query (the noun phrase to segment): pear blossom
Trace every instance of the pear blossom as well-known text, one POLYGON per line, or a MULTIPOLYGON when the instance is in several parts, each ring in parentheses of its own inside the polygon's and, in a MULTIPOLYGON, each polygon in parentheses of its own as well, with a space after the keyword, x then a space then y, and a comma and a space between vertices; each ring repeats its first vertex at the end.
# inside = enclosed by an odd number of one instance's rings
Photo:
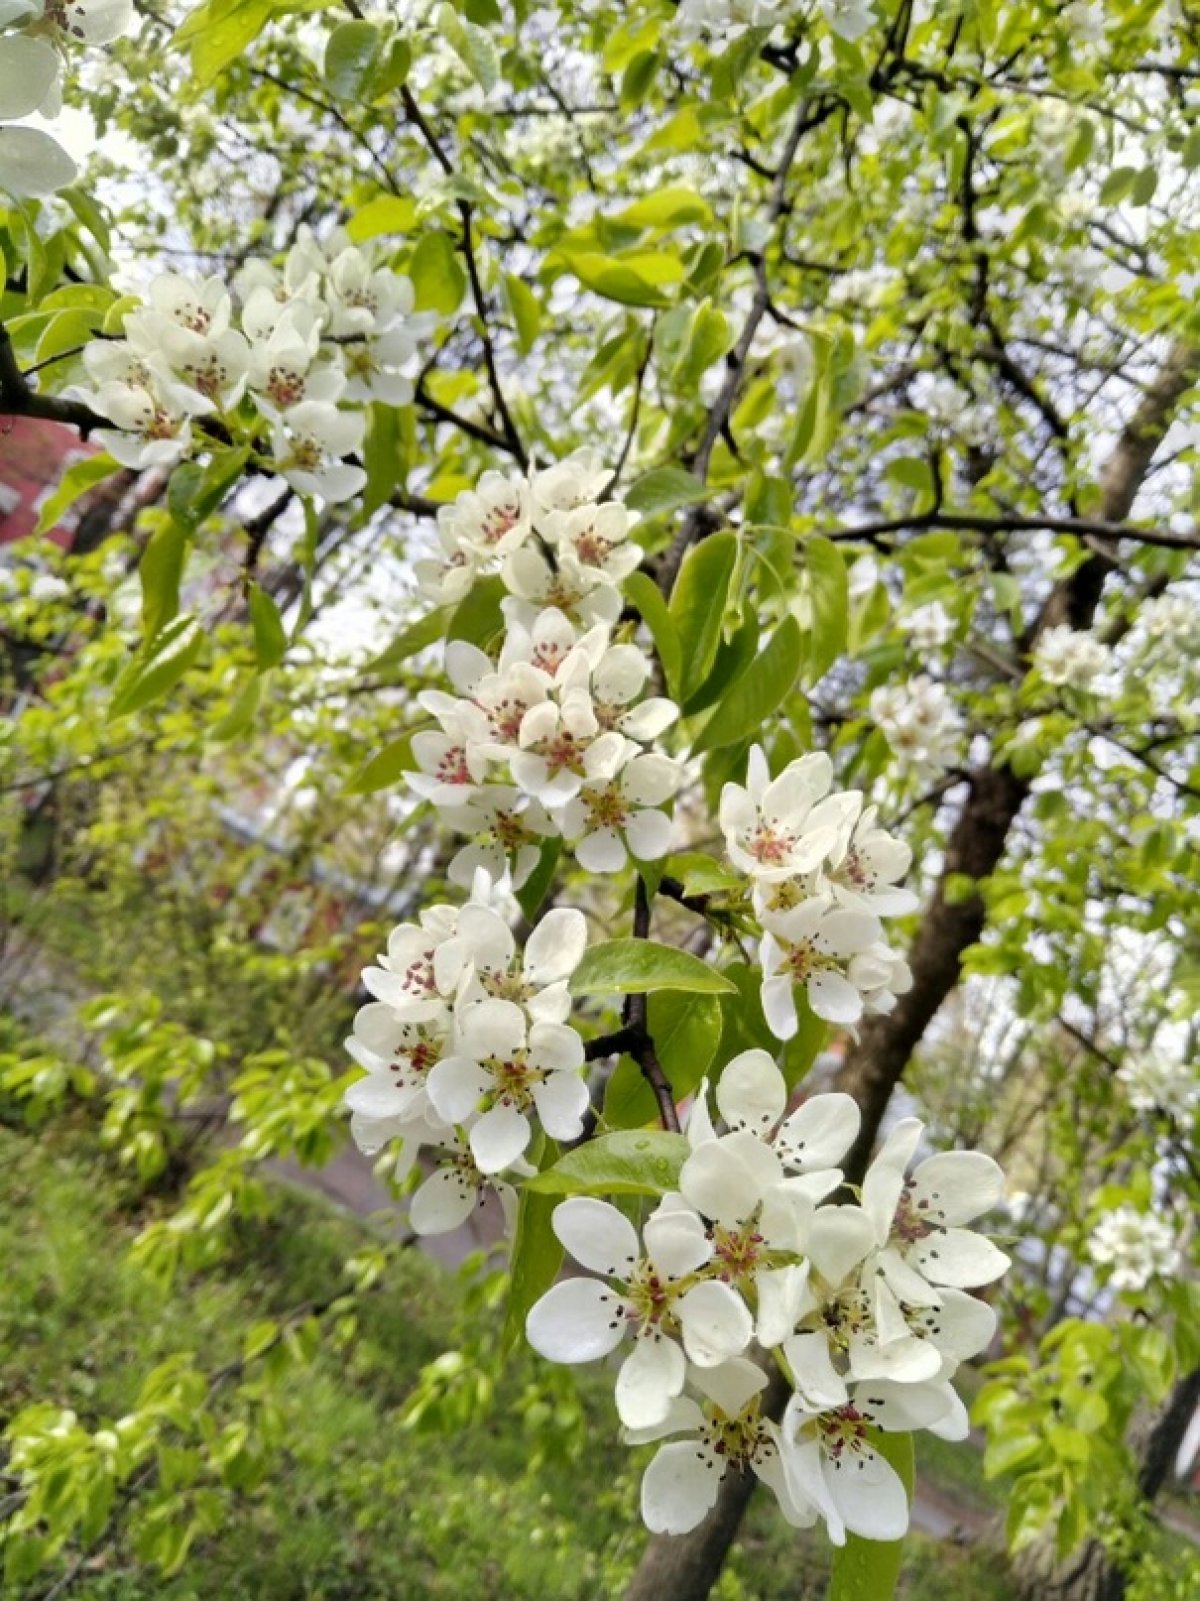
POLYGON ((556 814, 565 838, 572 842, 577 861, 590 872, 603 873, 621 871, 630 853, 642 860, 656 860, 670 850, 671 822, 665 812, 657 809, 675 793, 680 777, 677 764, 663 755, 638 753, 629 757, 615 774, 584 781, 556 814))
POLYGON ((115 424, 115 429, 97 429, 95 437, 108 452, 124 466, 137 469, 168 466, 182 459, 192 446, 191 417, 174 395, 155 382, 145 387, 114 380, 101 384, 95 396, 95 408, 115 424))
POLYGON ((720 797, 719 818, 730 858, 736 867, 762 882, 772 883, 814 871, 837 847, 843 832, 852 825, 863 799, 857 792, 829 795, 833 764, 824 752, 813 752, 792 762, 773 780, 762 747, 755 744, 749 751, 746 786, 727 782, 720 797))
POLYGON ((938 650, 953 639, 956 625, 940 603, 935 601, 917 608, 901 619, 899 624, 915 650, 926 653, 938 650))
POLYGON ((750 28, 772 28, 788 14, 790 0, 683 0, 676 13, 675 28, 685 42, 708 36, 714 40, 723 39, 733 40, 750 28))
POLYGON ((881 686, 872 692, 869 703, 869 714, 879 726, 898 757, 919 772, 929 772, 955 765, 963 734, 963 721, 945 686, 924 675, 917 675, 907 683, 881 686))
POLYGON ((697 1526, 715 1504, 722 1479, 729 1467, 751 1471, 772 1490, 786 1520, 795 1527, 808 1527, 816 1520, 816 1508, 798 1497, 781 1459, 784 1447, 780 1426, 762 1414, 762 1392, 767 1384, 767 1375, 755 1362, 739 1357, 715 1367, 691 1370, 689 1380, 704 1398, 704 1405, 680 1395, 662 1423, 625 1432, 628 1443, 640 1444, 676 1435, 660 1448, 643 1474, 640 1511, 651 1532, 680 1535, 697 1526))
MULTIPOLYGON (((842 1180, 839 1163, 857 1136, 861 1115, 853 1097, 836 1091, 809 1096, 788 1114, 788 1089, 782 1073, 767 1051, 757 1047, 738 1054, 726 1064, 716 1082, 715 1099, 718 1111, 731 1135, 749 1134, 769 1148, 789 1174, 805 1176, 803 1183, 792 1187, 815 1201, 825 1198, 842 1180)), ((695 1148, 717 1139, 707 1108, 707 1081, 703 1081, 693 1106, 686 1130, 690 1142, 695 1148)))
POLYGON ((341 410, 326 402, 305 400, 287 411, 272 429, 273 468, 299 493, 318 496, 328 503, 338 503, 352 498, 366 483, 365 469, 340 460, 344 456, 361 449, 365 428, 363 414, 341 410))
POLYGON ((615 1396, 619 1417, 631 1429, 662 1424, 683 1387, 687 1360, 710 1367, 744 1351, 753 1335, 753 1321, 741 1298, 727 1284, 701 1276, 714 1250, 702 1219, 677 1195, 667 1194, 644 1223, 642 1245, 632 1224, 610 1203, 590 1197, 572 1197, 556 1207, 551 1223, 557 1236, 578 1263, 600 1278, 569 1278, 552 1287, 531 1309, 525 1326, 530 1345, 548 1360, 566 1363, 587 1362, 609 1354, 631 1333, 635 1342, 618 1373, 615 1396))
POLYGON ((916 909, 920 901, 914 892, 897 886, 911 866, 912 852, 910 847, 877 825, 877 808, 871 805, 862 812, 850 832, 843 832, 816 880, 817 886, 830 889, 837 904, 882 916, 903 915, 916 909))
POLYGON ((1049 684, 1083 690, 1091 689, 1095 680, 1111 666, 1111 651, 1103 642, 1086 632, 1072 630, 1068 625, 1049 628, 1039 639, 1034 660, 1041 677, 1049 684))
POLYGON ((466 1124, 478 1110, 482 1115, 470 1124, 470 1151, 482 1173, 495 1174, 523 1155, 533 1133, 528 1114, 533 1111, 552 1138, 572 1141, 580 1136, 590 1098, 581 1071, 584 1061, 583 1042, 575 1030, 557 1023, 529 1022, 523 1008, 508 1000, 485 999, 464 1008, 457 1022, 454 1054, 442 1058, 429 1075, 428 1093, 435 1112, 448 1123, 466 1124))
POLYGON ((909 1177, 905 1171, 920 1142, 924 1125, 909 1117, 896 1126, 873 1161, 862 1183, 862 1208, 874 1227, 879 1255, 877 1263, 902 1299, 914 1286, 914 1273, 930 1285, 973 1289, 996 1281, 1010 1266, 1010 1259, 984 1236, 961 1226, 997 1206, 1003 1197, 1003 1175, 997 1163, 977 1151, 941 1152, 921 1161, 909 1177))
POLYGON ((876 1380, 855 1386, 843 1403, 831 1409, 812 1410, 795 1394, 789 1402, 782 1421, 782 1463, 789 1490, 798 1502, 814 1507, 825 1521, 832 1543, 844 1546, 848 1532, 870 1539, 895 1540, 906 1534, 909 1516, 908 1495, 897 1472, 871 1442, 870 1429, 905 1433, 919 1428, 950 1429, 949 1438, 964 1438, 967 1432, 966 1414, 948 1384, 901 1384, 876 1380))
POLYGON ((852 964, 880 942, 880 924, 872 913, 835 906, 831 896, 813 896, 788 911, 766 914, 760 956, 763 974, 762 1001, 766 1022, 778 1039, 791 1039, 798 1026, 794 995, 794 986, 803 985, 814 1014, 830 1022, 852 1026, 862 1018, 865 992, 881 990, 879 959, 861 962, 857 970, 852 964))
POLYGON ((360 1009, 355 1018, 352 1036, 345 1041, 346 1050, 368 1075, 348 1088, 343 1102, 352 1112, 372 1121, 429 1117, 431 1110, 426 1088, 428 1073, 448 1048, 451 1017, 448 1007, 420 1020, 408 1019, 386 1002, 372 1001, 360 1009))
POLYGON ((598 501, 612 477, 612 470, 604 465, 598 452, 589 447, 581 447, 556 463, 534 472, 530 478, 530 493, 532 506, 540 524, 544 514, 571 510, 586 503, 598 501))
POLYGON ((347 383, 339 362, 320 359, 320 318, 314 306, 294 302, 280 309, 280 314, 256 336, 252 333, 248 361, 248 382, 265 417, 278 421, 289 409, 309 400, 333 405, 341 399, 347 383))
POLYGON ((531 1022, 564 1023, 571 1012, 567 982, 582 958, 587 942, 586 920, 581 912, 573 908, 552 908, 541 919, 519 954, 510 927, 492 906, 469 902, 459 913, 453 935, 440 944, 433 958, 435 979, 440 992, 454 994, 459 1008, 475 1000, 501 999, 521 1005, 531 1022))
POLYGON ((420 697, 425 709, 435 711, 442 725, 440 729, 422 729, 413 735, 411 743, 412 754, 417 766, 406 773, 406 783, 415 793, 439 807, 454 807, 471 803, 489 771, 490 763, 485 751, 487 720, 477 707, 442 697, 430 700, 430 691, 420 697))
POLYGON ((856 41, 869 31, 877 19, 871 0, 821 0, 821 11, 832 33, 851 42, 856 41))
POLYGON ((1131 1057, 1121 1065, 1116 1074, 1117 1080, 1125 1090, 1131 1106, 1137 1111, 1145 1113, 1160 1113, 1179 1122, 1188 1123, 1200 1098, 1200 1083, 1193 1069, 1184 1061, 1172 1062, 1160 1056, 1131 1057))
MULTIPOLYGON (((450 1232, 464 1224, 476 1208, 492 1193, 499 1199, 507 1230, 511 1231, 515 1223, 517 1195, 513 1185, 495 1174, 481 1170, 472 1153, 467 1139, 455 1130, 436 1136, 438 1151, 433 1169, 412 1195, 409 1205, 409 1224, 418 1236, 428 1236, 450 1232)), ((534 1170, 518 1158, 503 1170, 511 1178, 531 1176, 534 1170)))
POLYGON ((458 833, 474 837, 456 852, 446 869, 449 882, 467 888, 480 868, 496 879, 508 871, 514 891, 522 887, 537 864, 544 841, 558 836, 559 828, 540 804, 510 785, 490 784, 477 788, 471 798, 454 805, 443 804, 440 811, 446 823, 458 833))
POLYGON ((1167 1278, 1179 1272, 1182 1262, 1182 1254, 1172 1219, 1140 1210, 1130 1203, 1124 1203, 1101 1214, 1093 1227, 1087 1252, 1094 1263, 1112 1269, 1108 1276, 1108 1284, 1117 1291, 1139 1292, 1147 1288, 1154 1278, 1167 1278))

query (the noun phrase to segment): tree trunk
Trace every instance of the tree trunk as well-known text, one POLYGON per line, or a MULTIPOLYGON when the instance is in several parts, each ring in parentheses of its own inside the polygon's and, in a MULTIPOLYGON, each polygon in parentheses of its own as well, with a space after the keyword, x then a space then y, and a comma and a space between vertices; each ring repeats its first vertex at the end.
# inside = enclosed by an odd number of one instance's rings
MULTIPOLYGON (((1057 1561, 1052 1537, 1039 1541, 1020 1554, 1013 1567, 1023 1601, 1123 1601, 1131 1574, 1111 1559, 1099 1540, 1090 1539, 1066 1561, 1057 1561)), ((1144 1504, 1151 1504, 1163 1486, 1192 1417, 1200 1403, 1200 1368, 1180 1379, 1168 1399, 1146 1429, 1138 1449, 1137 1489, 1144 1504)))
MULTIPOLYGON (((914 985, 890 1015, 872 1020, 844 1061, 835 1086, 855 1096, 863 1112, 861 1133, 845 1164, 849 1180, 860 1179, 888 1102, 916 1045, 959 977, 963 954, 982 934, 986 909, 978 891, 960 902, 947 897, 947 876, 953 872, 985 879, 1001 861, 1010 829, 1028 792, 1028 784, 1001 766, 979 769, 971 775, 969 795, 951 835, 944 868, 909 955, 914 985)), ((697 1529, 682 1537, 652 1537, 623 1601, 704 1601, 716 1581, 736 1534, 754 1485, 727 1474, 713 1511, 697 1529)), ((1100 475, 1102 520, 1125 521, 1181 398, 1200 375, 1200 348, 1180 343, 1173 348, 1113 448, 1100 475)), ((1052 591, 1023 643, 1028 652, 1045 629, 1066 621, 1076 628, 1089 627, 1115 559, 1106 545, 1094 539, 1088 559, 1052 591)), ((1094 1601, 1113 1601, 1097 1592, 1094 1601)))

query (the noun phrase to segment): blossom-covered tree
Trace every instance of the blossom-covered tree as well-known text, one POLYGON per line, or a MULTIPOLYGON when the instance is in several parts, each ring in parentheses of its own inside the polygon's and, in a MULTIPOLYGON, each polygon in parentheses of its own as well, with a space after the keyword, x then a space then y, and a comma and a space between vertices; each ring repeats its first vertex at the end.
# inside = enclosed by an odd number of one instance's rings
MULTIPOLYGON (((644 1456, 640 1506, 650 1541, 630 1601, 707 1595, 757 1480, 794 1527, 824 1526, 836 1548, 833 1594, 890 1593, 909 1512, 913 1433, 966 1437, 958 1369, 1000 1354, 977 1404, 995 1470, 1015 1473, 1008 1537, 1036 1577, 1084 1542, 1108 1584, 1136 1574, 1129 1530, 1158 1486, 1127 1455, 1126 1427, 1159 1404, 1169 1433, 1200 1364, 1187 1206, 1196 1199, 1193 1077, 1196 565, 1196 20, 1175 4, 753 0, 425 3, 411 10, 215 0, 145 16, 99 1, 0 17, 0 170, 9 279, 0 338, 0 411, 69 425, 94 446, 45 501, 43 528, 108 492, 76 562, 5 567, 14 792, 108 776, 144 749, 197 761, 216 800, 244 761, 298 763, 314 808, 337 790, 379 809, 412 890, 349 1022, 350 1082, 296 1090, 317 1152, 342 1113, 422 1237, 454 1229, 493 1197, 511 1244, 507 1329, 552 1364, 611 1363, 615 1425, 644 1456), (47 132, 7 123, 54 110, 65 84, 96 132, 86 189, 47 132), (1046 1423, 1079 1395, 1081 1363, 1103 1380, 1078 1427, 1046 1423)), ((244 1134, 212 1167, 225 1177, 308 1136, 268 1134, 271 1096, 255 1074, 232 1101, 244 1134)), ((197 1198, 147 1249, 169 1252, 216 1211, 197 1198)))

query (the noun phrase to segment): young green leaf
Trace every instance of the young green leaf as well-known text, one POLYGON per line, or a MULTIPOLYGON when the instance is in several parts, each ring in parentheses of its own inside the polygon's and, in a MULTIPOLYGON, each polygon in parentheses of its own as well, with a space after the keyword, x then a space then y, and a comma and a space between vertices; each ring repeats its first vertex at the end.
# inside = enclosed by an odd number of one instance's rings
POLYGON ((679 1173, 692 1148, 684 1135, 658 1130, 620 1131, 595 1138, 565 1154, 552 1167, 527 1180, 524 1189, 547 1195, 593 1194, 610 1195, 661 1195, 677 1187, 679 1173))
POLYGON ((573 995, 605 995, 652 992, 658 990, 681 990, 699 993, 720 993, 733 988, 728 980, 701 959, 686 951, 647 940, 623 938, 592 946, 585 953, 571 981, 570 990, 573 995))
POLYGON ((108 713, 110 718, 121 717, 142 709, 167 693, 197 660, 206 643, 206 635, 195 616, 185 615, 174 619, 140 650, 118 678, 108 713))
POLYGON ((687 554, 680 568, 670 599, 670 613, 679 638, 681 657, 681 698, 688 698, 705 682, 717 653, 730 585, 737 564, 738 542, 733 532, 722 531, 694 546, 687 554))
POLYGON ((801 634, 795 619, 788 615, 775 631, 763 649, 725 695, 693 745, 693 751, 697 753, 744 741, 758 730, 783 701, 796 682, 803 655, 801 634))

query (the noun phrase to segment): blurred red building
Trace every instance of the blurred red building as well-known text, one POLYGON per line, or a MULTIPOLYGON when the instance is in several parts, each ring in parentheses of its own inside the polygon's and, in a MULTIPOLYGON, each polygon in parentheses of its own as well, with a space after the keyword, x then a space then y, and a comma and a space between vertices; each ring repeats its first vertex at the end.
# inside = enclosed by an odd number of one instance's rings
MULTIPOLYGON (((98 447, 81 440, 75 429, 53 421, 7 416, 0 418, 0 547, 24 538, 34 531, 43 502, 56 488, 64 472, 78 459, 96 454, 98 447)), ((103 484, 76 501, 47 536, 66 549, 71 547, 81 520, 106 490, 103 484)))

